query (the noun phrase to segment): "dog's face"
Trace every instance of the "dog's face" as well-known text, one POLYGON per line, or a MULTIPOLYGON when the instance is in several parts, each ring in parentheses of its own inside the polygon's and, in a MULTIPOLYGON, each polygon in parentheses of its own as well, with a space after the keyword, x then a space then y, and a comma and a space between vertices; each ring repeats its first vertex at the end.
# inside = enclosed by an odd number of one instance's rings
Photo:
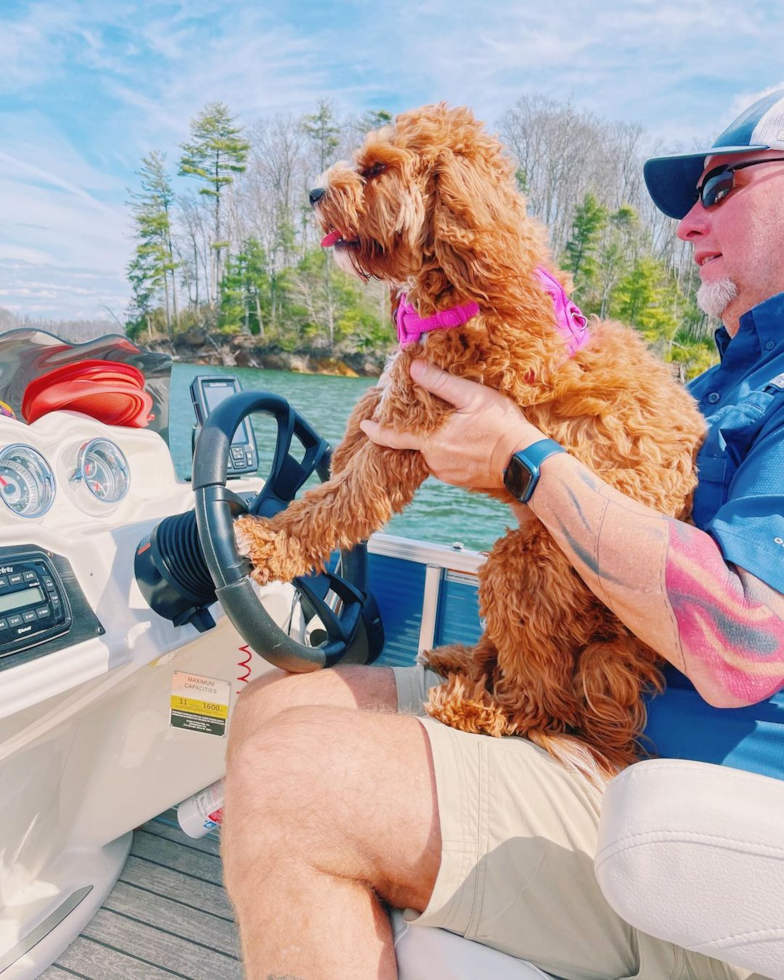
POLYGON ((317 219, 327 236, 324 245, 334 245, 338 265, 365 278, 375 277, 401 286, 424 278, 443 279, 456 287, 471 276, 469 254, 475 257, 482 236, 494 235, 525 220, 524 203, 513 184, 513 167, 498 141, 486 133, 467 108, 449 109, 440 104, 399 115, 394 125, 369 133, 363 146, 355 153, 353 164, 338 163, 323 175, 319 183, 324 192, 315 205, 317 219))

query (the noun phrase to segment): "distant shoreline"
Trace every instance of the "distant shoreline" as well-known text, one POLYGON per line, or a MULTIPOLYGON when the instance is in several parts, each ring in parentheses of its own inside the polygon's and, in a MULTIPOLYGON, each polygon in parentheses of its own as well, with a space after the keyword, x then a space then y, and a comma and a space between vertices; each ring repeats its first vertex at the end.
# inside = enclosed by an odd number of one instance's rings
POLYGON ((141 336, 134 341, 143 348, 170 354, 176 361, 184 363, 289 371, 295 373, 350 377, 378 377, 382 373, 388 354, 375 352, 330 352, 322 348, 305 348, 289 352, 276 345, 266 345, 259 342, 259 338, 240 335, 229 336, 213 335, 201 330, 191 330, 170 340, 159 338, 145 343, 141 336))

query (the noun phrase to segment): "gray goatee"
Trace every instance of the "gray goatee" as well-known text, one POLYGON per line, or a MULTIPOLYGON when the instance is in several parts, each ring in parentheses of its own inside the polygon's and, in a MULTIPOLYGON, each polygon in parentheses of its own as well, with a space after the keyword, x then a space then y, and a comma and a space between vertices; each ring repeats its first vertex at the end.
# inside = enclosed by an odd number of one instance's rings
POLYGON ((737 296, 737 289, 735 283, 730 278, 723 278, 718 280, 702 283, 698 290, 696 298, 698 306, 709 316, 720 319, 727 307, 737 296))

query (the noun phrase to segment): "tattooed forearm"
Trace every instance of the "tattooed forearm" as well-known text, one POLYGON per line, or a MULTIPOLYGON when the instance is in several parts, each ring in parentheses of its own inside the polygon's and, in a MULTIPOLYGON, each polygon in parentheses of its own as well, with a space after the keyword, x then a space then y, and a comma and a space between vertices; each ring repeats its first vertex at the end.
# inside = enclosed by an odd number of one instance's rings
POLYGON ((269 974, 266 980, 303 980, 303 978, 296 977, 290 974, 284 975, 275 975, 269 974))
POLYGON ((589 587, 635 634, 690 677, 704 698, 717 706, 736 706, 759 702, 784 686, 784 597, 747 572, 726 563, 716 542, 706 533, 649 509, 610 487, 571 457, 555 457, 556 465, 548 470, 546 493, 534 498, 533 510, 553 534, 589 587))
POLYGON ((727 566, 718 547, 709 536, 690 526, 672 522, 666 566, 666 586, 668 597, 676 617, 684 656, 694 671, 700 670, 713 681, 713 704, 755 703, 775 693, 784 683, 784 598, 745 571, 727 566))

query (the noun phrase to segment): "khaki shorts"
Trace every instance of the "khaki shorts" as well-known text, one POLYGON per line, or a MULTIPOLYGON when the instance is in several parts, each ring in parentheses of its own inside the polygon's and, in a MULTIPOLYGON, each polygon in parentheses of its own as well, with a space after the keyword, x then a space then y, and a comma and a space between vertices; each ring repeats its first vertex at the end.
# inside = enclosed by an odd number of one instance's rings
POLYGON ((434 762, 442 840, 441 864, 430 903, 421 915, 408 910, 404 917, 418 925, 440 927, 530 961, 553 976, 570 980, 747 980, 755 975, 647 936, 622 921, 604 900, 593 871, 601 796, 598 791, 566 770, 541 749, 521 738, 496 738, 462 733, 423 715, 427 691, 443 681, 435 672, 420 666, 393 669, 397 683, 399 711, 418 715, 429 739, 434 762))

